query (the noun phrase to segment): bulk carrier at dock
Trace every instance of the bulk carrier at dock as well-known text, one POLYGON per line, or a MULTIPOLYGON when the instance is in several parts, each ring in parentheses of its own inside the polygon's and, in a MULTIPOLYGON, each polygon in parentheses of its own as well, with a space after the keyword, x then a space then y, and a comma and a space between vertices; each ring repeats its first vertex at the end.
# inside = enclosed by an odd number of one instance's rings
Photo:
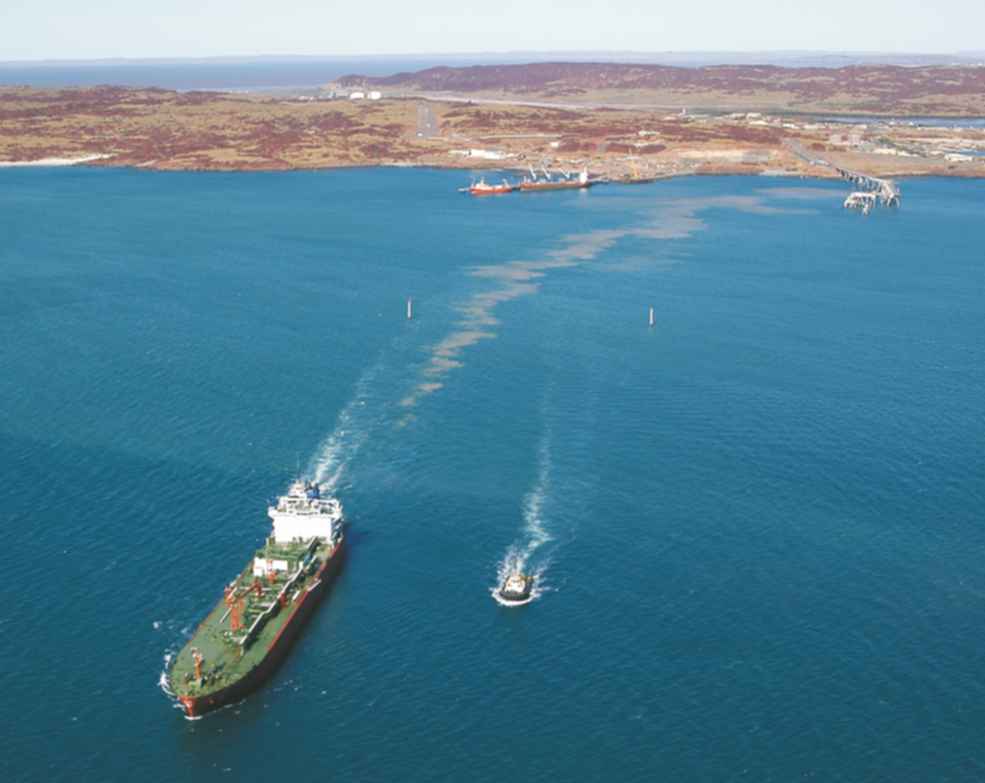
POLYGON ((296 481, 268 512, 274 527, 266 542, 236 578, 225 589, 222 597, 168 667, 162 682, 166 692, 178 702, 188 717, 195 718, 242 699, 265 682, 280 664, 338 572, 344 555, 343 513, 338 499, 321 497, 321 487, 313 482, 296 481))
POLYGON ((538 176, 537 172, 531 167, 529 177, 524 177, 521 181, 513 183, 504 179, 500 184, 487 184, 483 178, 467 187, 459 188, 459 192, 467 193, 475 196, 498 195, 516 192, 528 192, 586 189, 605 180, 597 178, 591 178, 586 168, 576 176, 564 171, 560 176, 552 176, 546 169, 542 169, 542 176, 538 176))
POLYGON ((523 180, 517 187, 522 192, 526 192, 573 189, 581 189, 590 187, 596 182, 589 178, 587 170, 583 170, 577 177, 566 176, 562 178, 553 179, 545 173, 545 178, 538 178, 532 171, 532 178, 523 180))

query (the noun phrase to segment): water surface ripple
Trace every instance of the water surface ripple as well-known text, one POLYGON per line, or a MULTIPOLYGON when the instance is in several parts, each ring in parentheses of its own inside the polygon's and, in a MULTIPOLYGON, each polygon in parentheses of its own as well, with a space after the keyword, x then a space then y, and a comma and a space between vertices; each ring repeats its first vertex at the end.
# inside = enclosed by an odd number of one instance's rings
POLYGON ((985 664, 980 629, 985 603, 985 264, 985 195, 975 182, 905 181, 903 210, 862 217, 842 211, 839 184, 701 177, 642 186, 476 200, 458 196, 456 172, 388 170, 229 175, 76 169, 0 173, 0 497, 7 536, 0 641, 0 778, 6 781, 285 779, 319 774, 350 781, 502 780, 505 774, 563 781, 982 780, 985 664), (164 654, 178 646, 268 531, 263 508, 300 467, 335 484, 350 518, 351 557, 333 591, 276 679, 244 703, 201 722, 183 722, 157 688, 164 654), (504 552, 534 543, 550 589, 521 610, 497 607, 488 592, 504 552), (406 297, 415 297, 415 320, 403 317, 406 297))

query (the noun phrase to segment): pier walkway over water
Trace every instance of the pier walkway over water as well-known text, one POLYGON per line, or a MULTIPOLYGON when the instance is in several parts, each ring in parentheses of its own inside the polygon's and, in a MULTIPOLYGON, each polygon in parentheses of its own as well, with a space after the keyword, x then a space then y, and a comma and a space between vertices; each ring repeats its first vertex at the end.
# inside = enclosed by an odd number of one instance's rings
POLYGON ((899 206, 901 202, 901 191, 899 187, 893 180, 880 178, 840 167, 824 159, 810 154, 800 143, 793 140, 787 140, 783 143, 793 154, 808 164, 833 168, 841 177, 858 186, 862 192, 874 194, 884 206, 899 206))
POLYGON ((901 192, 899 187, 893 180, 880 178, 833 166, 840 176, 858 186, 864 191, 875 194, 884 206, 900 206, 901 192))

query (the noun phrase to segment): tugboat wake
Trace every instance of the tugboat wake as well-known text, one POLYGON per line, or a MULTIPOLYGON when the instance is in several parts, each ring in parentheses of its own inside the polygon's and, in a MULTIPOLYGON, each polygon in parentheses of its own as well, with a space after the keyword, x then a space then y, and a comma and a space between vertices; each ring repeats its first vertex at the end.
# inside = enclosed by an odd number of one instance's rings
POLYGON ((550 562, 545 560, 531 564, 537 550, 553 539, 545 526, 544 507, 549 492, 551 468, 550 435, 549 431, 540 439, 537 484, 526 496, 524 502, 524 536, 511 545, 498 565, 497 572, 497 581, 490 591, 494 599, 503 606, 520 606, 531 602, 547 591, 543 579, 550 562))

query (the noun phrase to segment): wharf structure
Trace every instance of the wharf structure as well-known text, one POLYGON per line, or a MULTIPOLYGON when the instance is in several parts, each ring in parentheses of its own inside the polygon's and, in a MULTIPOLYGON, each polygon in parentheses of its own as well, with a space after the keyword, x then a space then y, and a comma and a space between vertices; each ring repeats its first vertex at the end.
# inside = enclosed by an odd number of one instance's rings
POLYGON ((844 202, 844 207, 860 209, 866 214, 878 203, 889 206, 899 207, 901 203, 901 189, 893 180, 881 178, 840 167, 822 158, 811 155, 797 141, 787 140, 783 143, 793 154, 808 164, 832 168, 839 176, 855 185, 859 190, 851 193, 844 202))
POLYGON ((870 202, 861 197, 866 194, 871 195, 873 201, 877 201, 886 206, 899 206, 901 202, 901 191, 899 187, 893 180, 880 178, 853 171, 835 166, 835 171, 843 178, 859 187, 860 191, 851 194, 845 203, 845 207, 859 207, 870 202))
POLYGON ((849 209, 857 209, 863 212, 863 214, 868 214, 877 203, 877 196, 875 193, 864 191, 851 192, 845 200, 843 206, 849 209))

